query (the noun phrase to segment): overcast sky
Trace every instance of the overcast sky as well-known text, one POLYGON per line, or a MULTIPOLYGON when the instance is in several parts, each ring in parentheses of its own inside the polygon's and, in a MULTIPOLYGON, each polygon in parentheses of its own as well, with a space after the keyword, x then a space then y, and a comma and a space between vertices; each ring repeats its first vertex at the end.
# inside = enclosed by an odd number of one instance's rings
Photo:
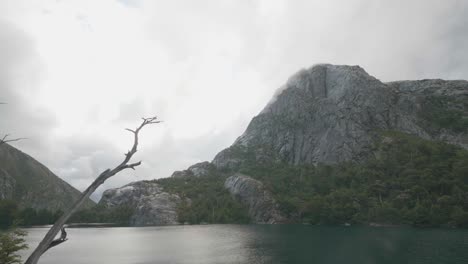
POLYGON ((98 199, 103 190, 138 180, 168 177, 175 170, 182 170, 197 162, 211 160, 217 152, 230 145, 245 129, 251 118, 259 112, 288 77, 300 69, 319 63, 360 65, 372 75, 384 81, 431 78, 468 79, 468 1, 442 0, 401 1, 355 0, 332 1, 250 0, 175 1, 115 0, 38 1, 2 0, 0 4, 0 100, 9 104, 0 106, 0 132, 28 138, 13 145, 37 159, 59 176, 80 190, 84 190, 101 171, 120 162, 131 143, 131 135, 122 128, 137 126, 142 116, 158 115, 165 123, 146 128, 141 137, 141 146, 135 160, 142 159, 144 164, 135 171, 123 173, 107 181, 93 198, 98 199))

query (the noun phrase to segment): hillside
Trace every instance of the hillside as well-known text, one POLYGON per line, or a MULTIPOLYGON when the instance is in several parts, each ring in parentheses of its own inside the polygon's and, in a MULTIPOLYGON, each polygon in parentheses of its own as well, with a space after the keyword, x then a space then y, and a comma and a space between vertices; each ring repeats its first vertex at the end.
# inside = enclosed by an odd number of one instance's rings
MULTIPOLYGON (((246 130, 232 145, 218 154, 213 161, 196 164, 184 171, 175 172, 171 178, 155 180, 158 190, 177 196, 178 201, 172 211, 177 210, 179 220, 169 223, 211 223, 242 222, 249 221, 257 223, 302 223, 325 224, 362 223, 408 224, 422 226, 456 226, 463 227, 468 225, 468 100, 468 81, 426 80, 383 83, 358 66, 333 65, 323 64, 299 71, 281 87, 268 105, 251 121, 246 130)), ((141 207, 155 207, 143 199, 135 203, 136 197, 129 193, 121 204, 129 203, 141 207)), ((101 204, 111 204, 120 189, 105 191, 101 204)), ((147 220, 144 224, 157 224, 147 220)))
MULTIPOLYGON (((79 198, 80 192, 70 185, 55 175, 47 168, 33 158, 26 154, 7 144, 2 144, 0 147, 0 199, 7 199, 16 201, 21 208, 46 209, 53 212, 66 209, 75 201, 79 198)), ((96 204, 92 201, 88 200, 84 207, 90 207, 96 204)))

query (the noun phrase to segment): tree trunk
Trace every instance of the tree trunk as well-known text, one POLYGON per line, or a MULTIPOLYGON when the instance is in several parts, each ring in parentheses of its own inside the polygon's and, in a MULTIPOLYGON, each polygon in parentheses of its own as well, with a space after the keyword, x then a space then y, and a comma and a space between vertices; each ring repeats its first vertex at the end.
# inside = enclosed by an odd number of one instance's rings
POLYGON ((138 140, 138 133, 145 125, 159 123, 162 121, 157 121, 157 117, 153 117, 151 118, 143 118, 143 122, 136 130, 126 129, 134 134, 134 143, 132 149, 126 154, 123 162, 113 169, 108 169, 100 174, 94 182, 85 190, 77 201, 58 219, 47 233, 43 239, 26 261, 25 264, 36 264, 43 253, 47 251, 51 246, 51 244, 55 237, 70 217, 78 210, 85 200, 89 198, 92 193, 109 178, 123 170, 128 168, 133 169, 141 164, 141 162, 139 162, 128 164, 133 155, 137 152, 138 140))

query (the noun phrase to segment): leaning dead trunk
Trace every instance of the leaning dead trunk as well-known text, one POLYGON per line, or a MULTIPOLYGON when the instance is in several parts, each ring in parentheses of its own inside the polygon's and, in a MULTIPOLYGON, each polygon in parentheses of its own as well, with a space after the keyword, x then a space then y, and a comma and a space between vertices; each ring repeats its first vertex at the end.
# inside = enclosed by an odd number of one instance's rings
POLYGON ((134 169, 141 164, 141 162, 129 163, 133 155, 137 152, 138 140, 138 134, 143 127, 149 124, 159 123, 156 116, 151 118, 143 118, 143 122, 136 130, 126 129, 134 134, 134 143, 132 149, 125 155, 125 159, 116 167, 112 169, 108 169, 101 173, 91 185, 84 191, 80 197, 54 224, 36 248, 31 254, 25 263, 26 264, 36 264, 43 253, 53 246, 55 246, 66 241, 66 239, 58 240, 53 240, 67 221, 80 207, 90 196, 93 192, 109 178, 123 170, 128 169, 134 169))

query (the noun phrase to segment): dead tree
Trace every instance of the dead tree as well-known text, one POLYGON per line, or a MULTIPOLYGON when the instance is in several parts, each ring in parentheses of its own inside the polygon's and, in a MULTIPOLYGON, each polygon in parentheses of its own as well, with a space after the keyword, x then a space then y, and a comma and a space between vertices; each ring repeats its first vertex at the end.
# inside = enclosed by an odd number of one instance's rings
POLYGON ((51 243, 49 247, 48 246, 47 250, 64 242, 67 240, 68 240, 67 237, 67 232, 65 231, 65 227, 62 227, 61 231, 61 235, 60 238, 54 239, 51 243))
POLYGON ((77 201, 58 219, 26 261, 25 264, 36 264, 43 253, 47 251, 51 247, 59 245, 67 240, 65 231, 63 227, 67 221, 79 208, 83 204, 85 200, 89 198, 92 193, 109 178, 126 169, 134 169, 141 164, 141 161, 133 163, 129 163, 133 155, 137 152, 138 142, 138 138, 140 130, 147 125, 159 123, 162 122, 157 120, 157 117, 153 117, 149 118, 143 118, 143 122, 135 130, 129 129, 125 129, 133 133, 134 139, 133 147, 125 154, 125 158, 119 165, 112 169, 108 169, 101 173, 89 187, 85 190, 77 201), (61 238, 54 240, 54 239, 60 230, 62 230, 61 238))

